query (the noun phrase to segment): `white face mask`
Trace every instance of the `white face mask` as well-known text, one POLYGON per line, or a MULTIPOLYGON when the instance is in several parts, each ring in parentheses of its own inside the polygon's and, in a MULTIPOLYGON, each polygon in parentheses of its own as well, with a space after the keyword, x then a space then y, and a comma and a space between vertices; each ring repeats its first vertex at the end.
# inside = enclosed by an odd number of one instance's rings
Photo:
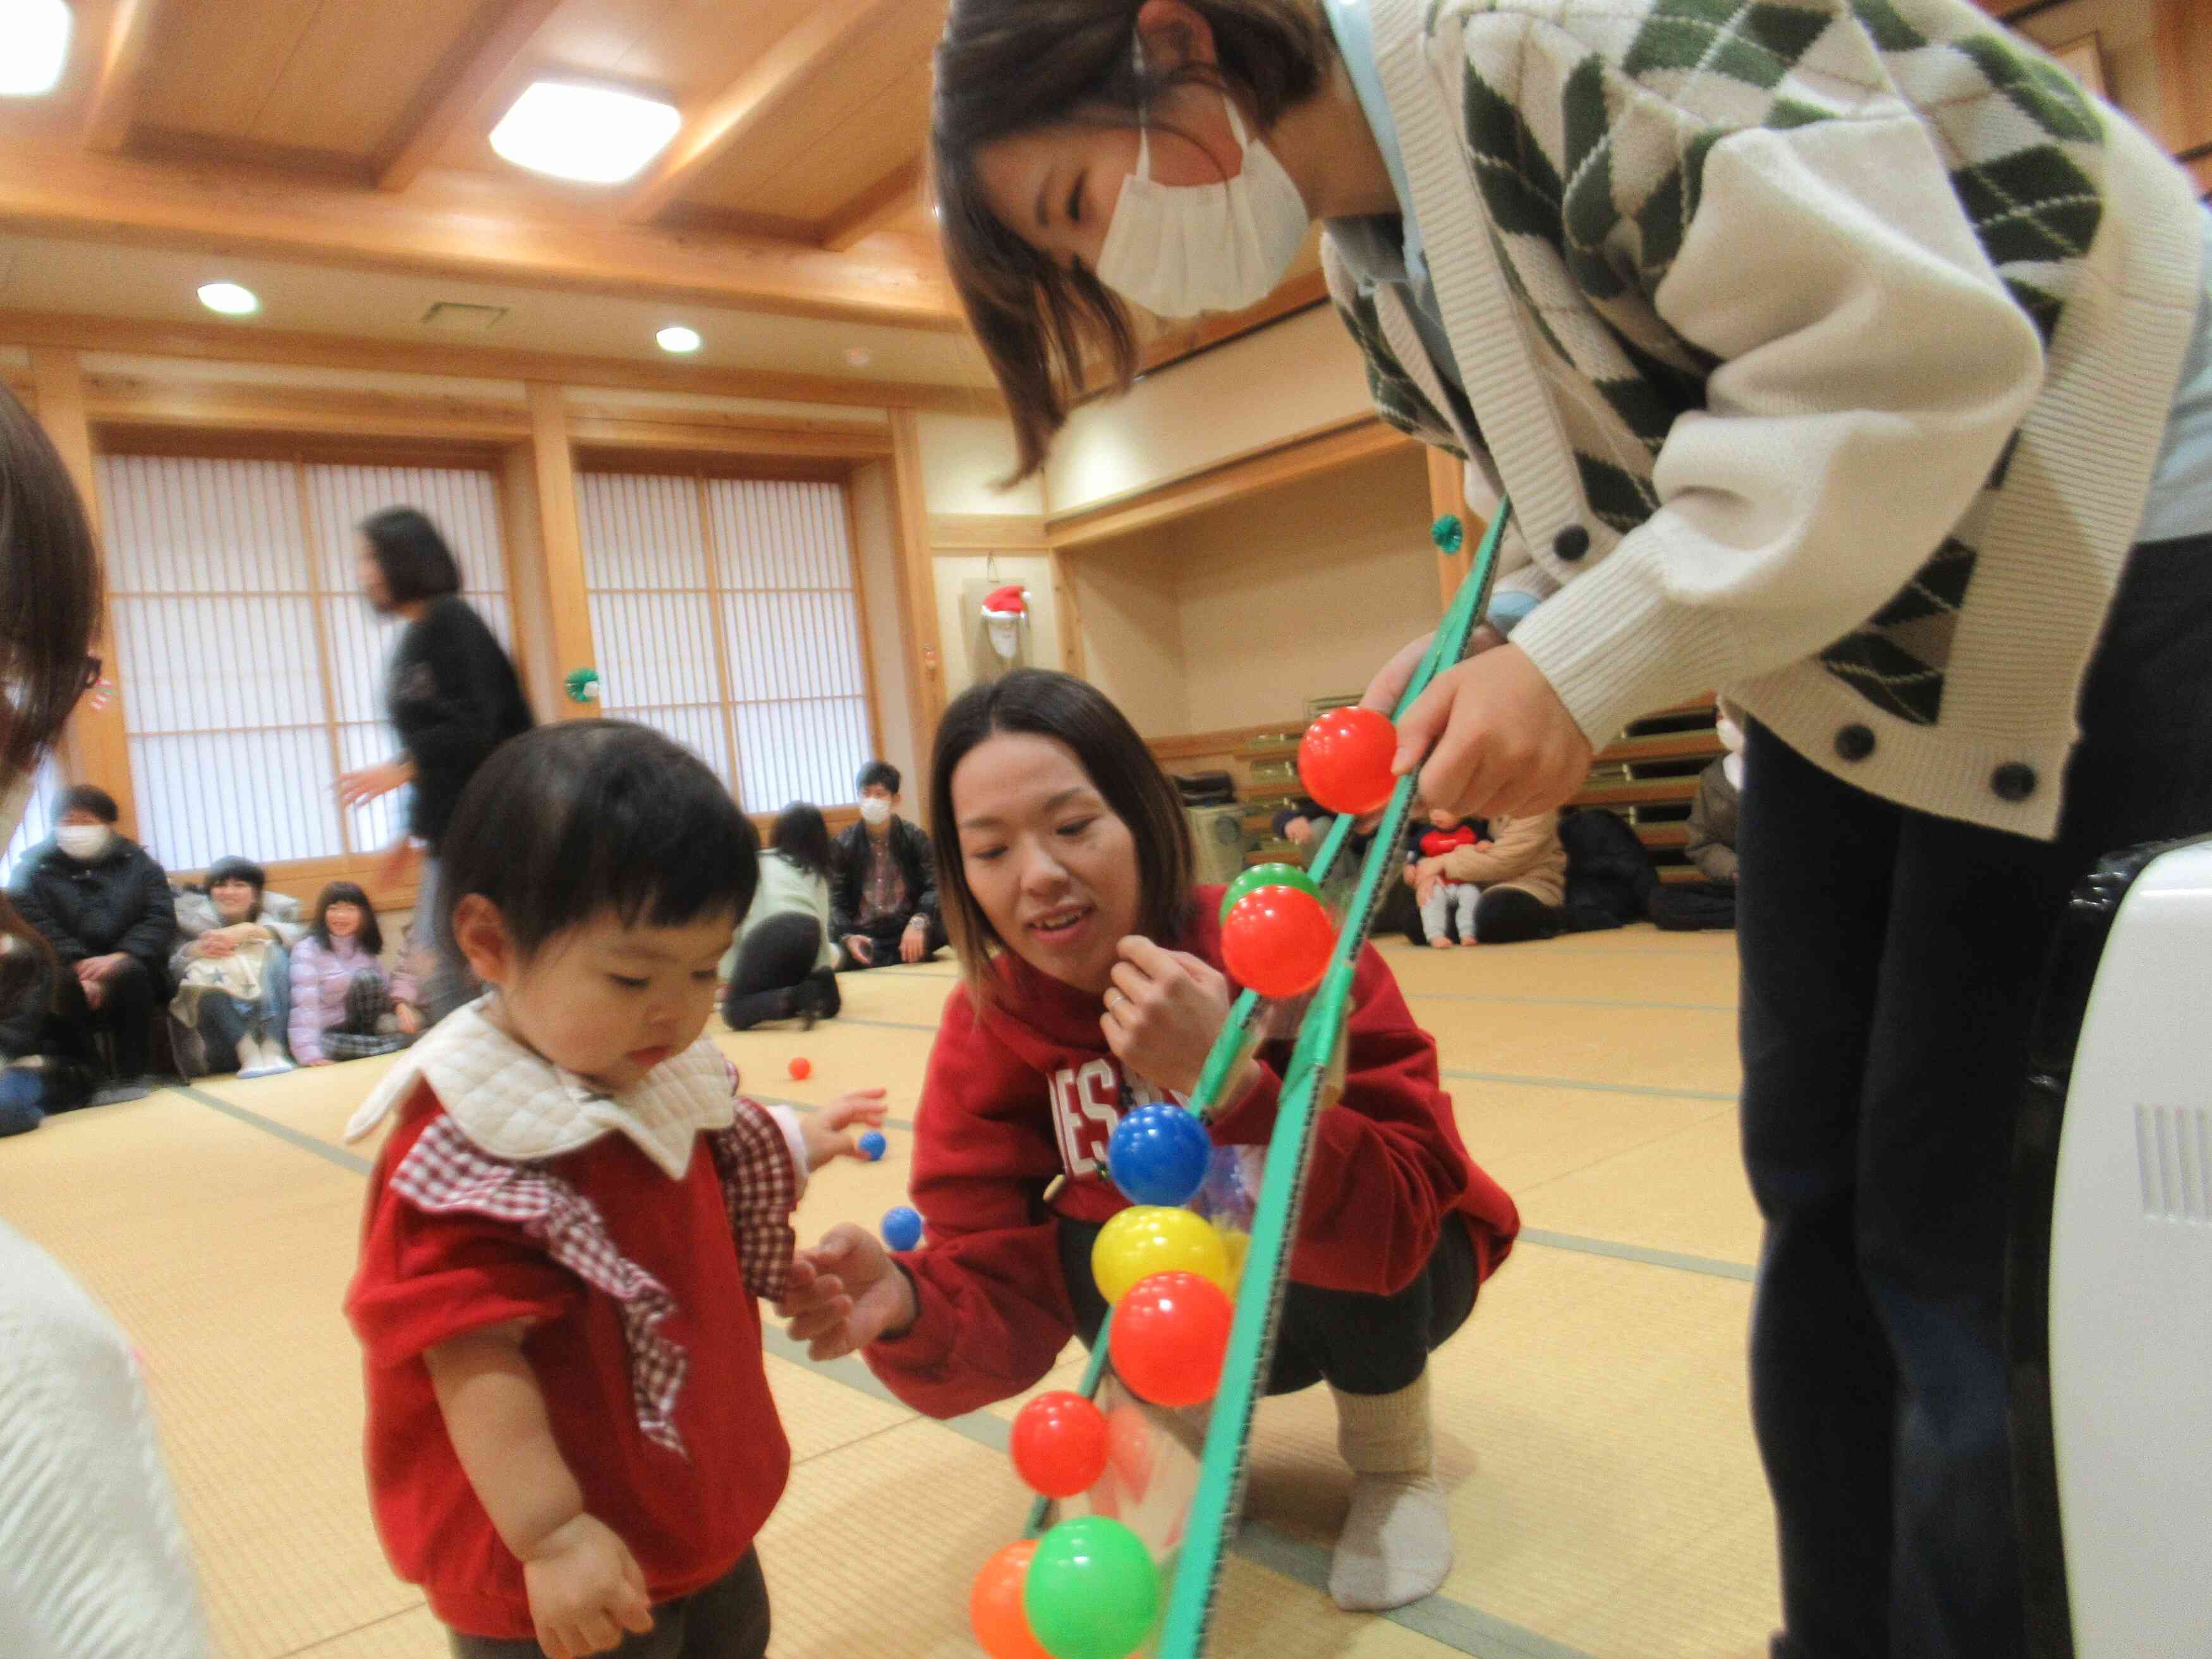
POLYGON ((56 828, 55 840, 61 851, 73 860, 82 862, 92 861, 107 850, 113 836, 112 830, 105 825, 65 825, 56 828))
POLYGON ((1209 185, 1169 187, 1152 179, 1148 135, 1141 132, 1139 170, 1124 182, 1095 272, 1101 283, 1129 301, 1164 318, 1188 318, 1209 311, 1235 311, 1259 303, 1283 280, 1304 240, 1310 218, 1297 186, 1262 141, 1249 137, 1234 101, 1224 95, 1231 129, 1243 151, 1237 176, 1209 185))
POLYGON ((881 827, 893 816, 893 805, 888 799, 874 797, 862 799, 859 808, 861 817, 872 827, 881 827))

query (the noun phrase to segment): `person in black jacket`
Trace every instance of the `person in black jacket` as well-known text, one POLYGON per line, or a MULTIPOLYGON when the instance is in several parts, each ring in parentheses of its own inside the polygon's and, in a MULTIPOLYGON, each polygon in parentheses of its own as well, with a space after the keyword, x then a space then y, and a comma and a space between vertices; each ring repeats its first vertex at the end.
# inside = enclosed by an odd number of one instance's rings
POLYGON ((878 759, 864 765, 857 778, 862 820, 848 828, 837 841, 837 868, 832 885, 832 931, 841 945, 839 972, 925 961, 946 943, 939 908, 933 854, 929 836, 920 827, 897 816, 902 778, 896 768, 878 759))
POLYGON ((10 891, 17 913, 47 941, 58 964, 56 1030, 80 1058, 90 1056, 93 1036, 105 1032, 112 1039, 112 1057, 106 1085, 91 1097, 94 1105, 139 1098, 151 1091, 153 1017, 168 995, 167 959, 176 929, 173 897, 162 867, 137 844, 115 832, 118 808, 112 797, 94 786, 77 785, 62 795, 55 836, 27 854, 10 891))
POLYGON ((388 763, 347 774, 338 781, 341 803, 356 806, 411 783, 412 800, 405 831, 389 851, 380 874, 387 885, 403 881, 416 844, 422 849, 416 914, 428 917, 428 938, 434 959, 423 973, 423 1011, 433 1023, 474 996, 478 989, 439 915, 438 877, 443 837, 462 792, 484 760, 505 740, 531 729, 535 722, 512 661, 484 622, 459 595, 462 584, 459 566, 445 539, 425 515, 412 507, 391 507, 362 522, 357 568, 362 593, 380 613, 404 617, 409 623, 391 660, 388 697, 390 718, 404 753, 388 763))

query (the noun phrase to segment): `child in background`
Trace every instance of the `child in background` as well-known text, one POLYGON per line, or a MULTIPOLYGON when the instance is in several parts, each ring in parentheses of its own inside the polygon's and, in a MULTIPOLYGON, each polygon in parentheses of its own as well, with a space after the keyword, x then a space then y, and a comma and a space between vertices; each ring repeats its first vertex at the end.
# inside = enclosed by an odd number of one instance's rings
POLYGON ((381 963, 384 942, 380 924, 365 890, 352 882, 332 882, 319 896, 313 927, 292 953, 289 1035, 295 1060, 310 1066, 391 1053, 406 1046, 423 1030, 415 975, 403 969, 387 980, 381 963))
POLYGON ((1437 815, 1444 820, 1420 834, 1407 854, 1407 883, 1419 893, 1420 922, 1431 948, 1449 949, 1453 943, 1453 921, 1455 914, 1458 944, 1471 946, 1476 944, 1475 913, 1482 891, 1478 883, 1440 878, 1428 882, 1423 890, 1419 871, 1424 859, 1441 860, 1463 846, 1480 854, 1495 847, 1484 834, 1479 820, 1467 819, 1451 824, 1447 815, 1437 815))
POLYGON ((718 961, 755 890, 757 837, 727 793, 699 761, 658 733, 617 721, 544 727, 501 747, 467 786, 444 844, 451 936, 490 993, 441 1023, 397 1066, 349 1126, 349 1139, 392 1123, 369 1186, 359 1267, 346 1307, 366 1353, 368 1467, 374 1514, 394 1569, 422 1589, 461 1659, 704 1654, 757 1659, 766 1652, 769 1605, 753 1541, 785 1486, 790 1455, 765 1376, 757 1297, 782 1292, 793 1251, 788 1217, 811 1169, 856 1150, 845 1127, 882 1120, 881 1091, 850 1095, 805 1122, 738 1096, 732 1068, 702 1032, 715 998, 718 961))

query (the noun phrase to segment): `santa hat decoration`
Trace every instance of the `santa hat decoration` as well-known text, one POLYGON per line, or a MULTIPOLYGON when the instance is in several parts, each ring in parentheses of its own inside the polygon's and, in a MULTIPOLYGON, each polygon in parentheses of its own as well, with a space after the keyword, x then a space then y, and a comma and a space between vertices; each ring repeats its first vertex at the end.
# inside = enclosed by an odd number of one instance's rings
POLYGON ((1020 626, 1029 612, 1025 590, 1018 584, 1008 584, 996 588, 984 598, 981 609, 992 648, 1001 657, 1012 662, 1017 653, 1020 626))

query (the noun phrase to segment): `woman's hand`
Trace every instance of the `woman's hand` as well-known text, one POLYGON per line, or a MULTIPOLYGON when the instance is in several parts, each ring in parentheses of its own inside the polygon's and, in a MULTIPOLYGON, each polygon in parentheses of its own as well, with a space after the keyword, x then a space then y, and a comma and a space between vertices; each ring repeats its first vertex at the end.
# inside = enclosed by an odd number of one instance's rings
POLYGON ((902 1334, 919 1316, 911 1285, 874 1236, 849 1223, 833 1227, 815 1248, 797 1253, 785 1294, 775 1306, 793 1340, 809 1343, 810 1358, 818 1361, 840 1358, 882 1338, 902 1334))
POLYGON ((523 1563, 526 1592, 538 1644, 550 1659, 577 1659, 617 1648, 627 1632, 644 1633, 653 1628, 651 1607, 643 1574, 625 1544, 613 1531, 588 1514, 580 1514, 542 1539, 523 1563))
POLYGON ((1223 975, 1196 956, 1166 950, 1148 939, 1133 935, 1121 940, 1100 1023, 1109 1048, 1127 1067, 1154 1084, 1187 1096, 1195 1091, 1211 1049, 1227 1021, 1231 1004, 1230 983, 1223 975))
POLYGON ((204 935, 196 943, 196 954, 203 959, 227 957, 236 954, 237 942, 231 933, 226 930, 213 932, 204 935))
POLYGON ((864 966, 872 967, 874 961, 874 943, 868 935, 854 933, 845 937, 842 943, 848 955, 864 966))
POLYGON ((1420 765, 1420 793, 1433 807, 1461 817, 1526 816, 1550 811, 1563 804, 1583 785, 1594 757, 1592 747, 1557 694, 1524 652, 1508 645, 1462 662, 1439 676, 1398 721, 1400 747, 1394 765, 1401 773, 1420 765), (1435 751, 1421 763, 1432 742, 1435 751))
POLYGON ((878 1087, 847 1091, 826 1108, 801 1120, 801 1133, 807 1150, 810 1173, 840 1157, 868 1162, 854 1135, 847 1132, 854 1122, 878 1128, 887 1115, 886 1090, 878 1087))
POLYGON ((920 963, 927 957, 928 950, 929 924, 927 916, 917 915, 911 919, 901 936, 902 961, 909 965, 920 963))
POLYGON ((339 803, 345 807, 356 807, 374 800, 408 784, 415 775, 411 762, 397 760, 343 774, 337 783, 339 803))
MULTIPOLYGON (((1435 636, 1432 633, 1414 641, 1399 651, 1373 678, 1359 705, 1393 716, 1421 661, 1425 659, 1435 636)), ((1506 644, 1504 635, 1486 623, 1478 626, 1470 637, 1467 655, 1468 659, 1506 644)))
POLYGON ((393 1009, 395 1020, 402 1035, 411 1036, 419 1035, 423 1028, 422 1018, 418 1009, 409 1002, 398 1002, 393 1009))

